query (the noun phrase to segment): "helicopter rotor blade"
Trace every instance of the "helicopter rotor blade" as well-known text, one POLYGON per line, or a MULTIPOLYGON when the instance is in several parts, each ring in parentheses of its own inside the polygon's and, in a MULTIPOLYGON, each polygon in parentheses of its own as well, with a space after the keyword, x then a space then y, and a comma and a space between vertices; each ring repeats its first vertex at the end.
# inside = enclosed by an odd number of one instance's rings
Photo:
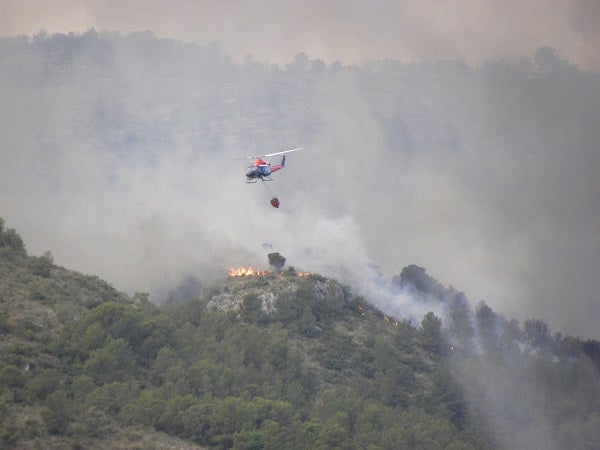
POLYGON ((274 156, 291 152, 302 150, 302 148, 297 148, 288 150, 278 152, 262 155, 258 155, 245 157, 245 159, 249 159, 267 157, 274 156))
POLYGON ((268 154, 263 156, 267 157, 272 156, 283 154, 296 151, 302 150, 302 148, 294 148, 296 149, 292 149, 279 152, 268 154))

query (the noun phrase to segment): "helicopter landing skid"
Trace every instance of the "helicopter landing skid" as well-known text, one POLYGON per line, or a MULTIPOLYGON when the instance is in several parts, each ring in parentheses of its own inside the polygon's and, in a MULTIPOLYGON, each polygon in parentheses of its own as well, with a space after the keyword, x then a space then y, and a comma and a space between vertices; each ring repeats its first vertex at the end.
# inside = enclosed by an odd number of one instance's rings
POLYGON ((263 181, 273 181, 273 179, 271 178, 259 177, 257 177, 251 180, 246 180, 246 183, 249 184, 253 184, 257 182, 258 180, 263 181))

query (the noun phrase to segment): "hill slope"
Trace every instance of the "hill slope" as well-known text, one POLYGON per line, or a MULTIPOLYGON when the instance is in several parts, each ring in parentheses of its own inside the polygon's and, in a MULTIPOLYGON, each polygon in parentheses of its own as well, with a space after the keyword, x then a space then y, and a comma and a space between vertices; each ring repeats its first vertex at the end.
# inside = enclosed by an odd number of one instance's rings
POLYGON ((1 229, 0 249, 0 390, 0 444, 17 448, 200 448, 357 448, 561 448, 592 448, 598 441, 600 393, 595 342, 559 337, 545 341, 544 325, 532 320, 527 333, 480 303, 473 318, 462 294, 443 288, 417 267, 407 268, 398 279, 399 286, 419 295, 435 296, 449 306, 446 326, 432 313, 426 314, 418 328, 399 318, 390 318, 337 282, 314 274, 301 276, 292 269, 255 277, 231 277, 186 303, 169 302, 161 308, 151 303, 143 293, 128 298, 100 280, 55 266, 50 254, 29 258, 17 232, 1 229), (540 407, 552 407, 541 416, 540 407))
MULTIPOLYGON (((111 448, 118 449, 151 448, 177 449, 201 447, 147 427, 135 425, 124 426, 103 418, 103 413, 84 401, 85 394, 76 395, 73 387, 74 375, 79 368, 56 347, 63 341, 62 333, 72 325, 88 316, 93 309, 106 302, 129 308, 140 302, 118 292, 111 286, 97 277, 86 275, 55 266, 50 252, 40 257, 28 256, 21 238, 15 230, 4 228, 4 220, 0 220, 0 448, 111 448)), ((93 392, 95 386, 91 384, 87 387, 93 392)))
MULTIPOLYGON (((455 442, 468 447, 471 438, 462 429, 462 415, 451 411, 456 402, 433 404, 434 378, 443 376, 439 358, 420 346, 421 333, 406 322, 394 322, 332 280, 315 275, 300 277, 293 271, 254 278, 230 278, 200 298, 160 308, 150 303, 143 294, 128 298, 100 280, 55 266, 50 255, 28 257, 16 232, 9 230, 16 238, 16 244, 3 240, 0 268, 2 352, 0 378, 2 389, 1 425, 3 445, 27 448, 43 443, 47 448, 108 446, 127 449, 144 435, 145 446, 178 447, 177 436, 188 442, 221 448, 328 448, 344 444, 356 448, 374 442, 391 449, 399 442, 421 442, 425 438, 443 446, 455 442), (154 436, 146 430, 161 431, 174 438, 154 436), (417 432, 412 425, 422 423, 423 429, 417 432)), ((450 385, 447 396, 457 396, 450 385)))

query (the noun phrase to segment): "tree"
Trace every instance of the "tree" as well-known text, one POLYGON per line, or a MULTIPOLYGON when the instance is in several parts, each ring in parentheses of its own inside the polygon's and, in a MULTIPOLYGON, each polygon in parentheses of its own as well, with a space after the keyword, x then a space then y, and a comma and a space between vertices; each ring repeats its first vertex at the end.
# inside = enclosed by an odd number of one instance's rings
POLYGON ((33 397, 39 400, 45 400, 45 398, 59 388, 62 380, 60 373, 54 369, 50 368, 44 370, 31 381, 28 386, 29 391, 33 397))
POLYGON ((433 387, 426 395, 427 400, 425 410, 436 417, 442 417, 451 421, 457 428, 464 427, 467 414, 467 406, 463 400, 459 385, 452 377, 450 372, 446 368, 443 368, 432 374, 433 387))
POLYGON ((477 306, 475 315, 476 317, 477 330, 479 335, 481 345, 483 346, 484 350, 489 351, 495 350, 498 348, 496 327, 497 323, 497 316, 489 306, 482 300, 477 306))
POLYGON ((3 401, 0 401, 0 447, 5 448, 14 448, 14 444, 21 436, 21 431, 19 428, 17 421, 17 415, 15 411, 9 407, 9 405, 3 401))
POLYGON ((582 349, 585 354, 591 359, 596 366, 600 372, 600 342, 596 340, 587 339, 582 345, 582 349))
POLYGON ((123 339, 109 339, 104 347, 98 349, 91 352, 90 357, 85 363, 84 367, 86 371, 96 382, 99 385, 116 381, 122 381, 132 376, 135 365, 134 355, 128 343, 123 339))
POLYGON ((97 409, 111 415, 118 415, 125 404, 132 402, 135 394, 127 383, 114 382, 113 383, 105 384, 95 389, 86 396, 85 405, 87 409, 97 409))
POLYGON ((474 331, 472 323, 472 315, 465 294, 460 292, 453 296, 449 303, 448 320, 448 327, 451 339, 455 345, 457 345, 460 350, 468 353, 472 346, 472 340, 474 335, 474 331))
POLYGON ((9 333, 12 329, 12 327, 8 320, 9 318, 8 314, 5 309, 0 309, 0 334, 4 334, 9 333))
POLYGON ((269 265, 274 268, 274 270, 279 274, 282 270, 286 260, 286 258, 281 255, 282 254, 275 252, 277 253, 269 253, 268 255, 269 265))
POLYGON ((13 365, 8 365, 0 369, 0 387, 17 388, 21 388, 25 386, 26 382, 26 378, 22 371, 17 367, 13 365))
POLYGON ((534 60, 537 68, 540 75, 547 77, 561 77, 566 78, 570 76, 579 74, 576 66, 564 60, 559 58, 557 51, 553 48, 546 46, 542 46, 534 53, 534 60))
POLYGON ((321 430, 317 447, 321 446, 324 448, 344 448, 343 443, 352 436, 350 422, 350 418, 347 412, 343 411, 340 411, 325 421, 321 430))
POLYGON ((32 257, 30 261, 30 266, 34 274, 41 277, 48 278, 50 277, 52 269, 54 265, 53 261, 53 257, 50 251, 46 251, 42 256, 36 257, 32 257))
POLYGON ((531 345, 537 347, 542 348, 550 344, 552 340, 551 337, 550 329, 546 323, 540 320, 529 319, 524 322, 524 329, 525 335, 527 339, 531 345))
POLYGON ((257 295, 253 293, 249 293, 244 295, 241 306, 240 311, 243 318, 249 322, 257 323, 263 314, 262 307, 262 303, 259 299, 257 295))
POLYGON ((434 354, 439 354, 443 352, 445 346, 445 342, 442 331, 442 321, 432 312, 428 312, 424 317, 421 323, 421 340, 423 348, 434 354))
POLYGON ((41 414, 45 424, 49 432, 55 434, 63 434, 72 418, 73 410, 66 394, 63 390, 58 390, 51 394, 46 399, 45 406, 42 410, 41 414))
POLYGON ((499 344, 505 355, 519 356, 520 352, 519 343, 521 340, 521 331, 517 320, 513 318, 509 320, 503 320, 501 323, 501 332, 499 340, 499 344))
POLYGON ((413 264, 404 268, 399 276, 393 277, 392 282, 399 287, 407 286, 423 294, 427 294, 432 295, 440 299, 444 290, 442 285, 426 273, 426 269, 413 264))
POLYGON ((20 257, 26 257, 27 253, 25 247, 25 245, 20 235, 13 229, 9 229, 1 232, 0 239, 0 249, 3 248, 5 253, 6 253, 11 257, 17 256, 20 257))

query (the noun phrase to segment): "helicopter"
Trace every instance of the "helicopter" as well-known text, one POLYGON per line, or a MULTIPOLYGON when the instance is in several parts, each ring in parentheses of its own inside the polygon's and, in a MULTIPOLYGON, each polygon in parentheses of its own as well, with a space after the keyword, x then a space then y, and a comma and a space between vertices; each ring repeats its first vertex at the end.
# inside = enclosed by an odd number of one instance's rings
POLYGON ((263 155, 246 157, 245 159, 256 159, 247 169, 246 174, 246 183, 255 183, 259 180, 264 181, 272 181, 271 174, 285 167, 285 154, 303 149, 301 148, 292 149, 263 155), (278 155, 283 155, 280 164, 271 166, 271 162, 263 160, 263 158, 278 155))

